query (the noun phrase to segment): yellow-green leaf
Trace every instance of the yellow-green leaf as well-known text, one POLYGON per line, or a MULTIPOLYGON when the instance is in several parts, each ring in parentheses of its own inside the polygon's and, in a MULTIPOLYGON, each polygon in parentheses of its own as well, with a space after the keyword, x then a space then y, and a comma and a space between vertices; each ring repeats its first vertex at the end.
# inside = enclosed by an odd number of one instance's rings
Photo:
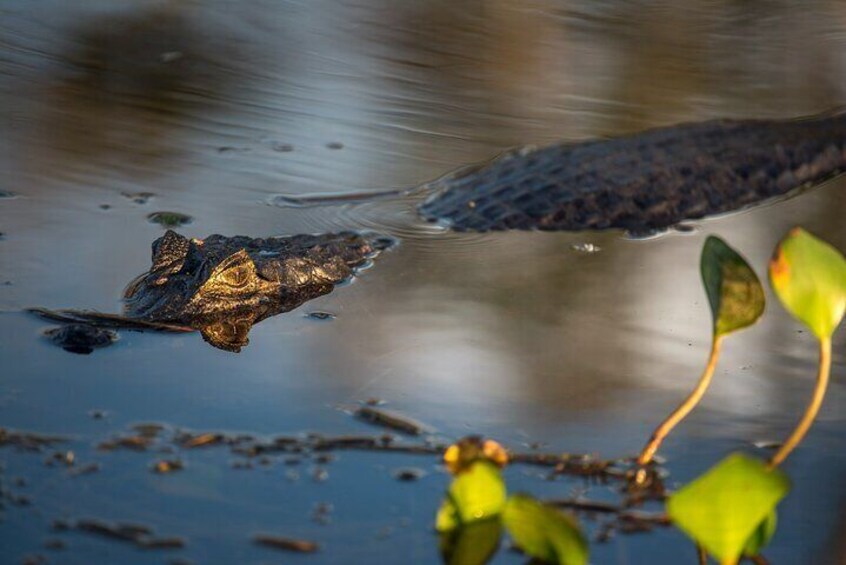
POLYGON ((769 470, 762 461, 740 454, 732 454, 701 476, 671 496, 667 503, 667 511, 674 524, 720 561, 733 562, 740 557, 756 530, 768 517, 790 489, 789 479, 778 469, 769 470))
POLYGON ((820 339, 829 339, 846 312, 846 260, 837 249, 800 228, 793 228, 778 245, 769 266, 770 281, 772 286, 785 308, 795 317, 804 323, 820 339))
POLYGON ((712 312, 714 334, 720 336, 750 326, 760 318, 765 306, 765 295, 758 277, 743 257, 717 236, 709 236, 703 247, 700 262, 700 269, 703 282, 712 312))
POLYGON ((499 547, 502 529, 501 520, 497 517, 490 519, 477 521, 465 526, 440 534, 440 547, 443 563, 447 565, 482 565, 488 562, 495 554, 499 547))
POLYGON ((449 532, 460 527, 461 523, 456 506, 451 497, 448 494, 442 503, 437 513, 435 527, 438 532, 449 532))
POLYGON ((589 550, 588 543, 581 530, 576 519, 553 508, 543 504, 526 495, 517 495, 510 497, 503 512, 503 522, 516 545, 526 554, 543 562, 556 565, 584 565, 588 564, 589 550))
POLYGON ((446 532, 461 526, 465 526, 473 522, 498 516, 504 507, 506 496, 506 488, 499 469, 494 463, 486 460, 478 460, 454 479, 448 491, 447 496, 438 512, 436 520, 436 529, 441 532, 446 532))
POLYGON ((777 513, 775 508, 767 517, 755 530, 744 546, 743 555, 748 556, 755 556, 759 554, 763 548, 767 545, 774 535, 777 527, 777 513))

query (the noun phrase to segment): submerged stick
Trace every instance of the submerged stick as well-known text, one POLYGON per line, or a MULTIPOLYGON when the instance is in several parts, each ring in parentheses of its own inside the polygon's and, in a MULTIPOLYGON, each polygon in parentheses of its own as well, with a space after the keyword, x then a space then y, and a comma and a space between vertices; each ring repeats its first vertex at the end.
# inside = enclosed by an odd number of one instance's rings
POLYGON ((722 335, 714 335, 708 362, 695 389, 655 430, 638 458, 638 464, 642 466, 650 463, 663 441, 673 428, 687 416, 700 401, 704 395, 712 379, 720 353, 722 340, 722 335))
POLYGON ((47 320, 63 323, 79 323, 88 324, 93 326, 120 329, 131 329, 181 333, 188 333, 196 331, 192 328, 180 325, 132 318, 115 314, 87 311, 66 309, 62 310, 51 310, 38 307, 26 308, 26 311, 47 320))
POLYGON ((301 553, 312 553, 318 551, 319 547, 317 543, 309 540, 289 538, 268 534, 256 534, 253 538, 254 542, 258 544, 276 549, 301 553))
POLYGON ((818 375, 815 389, 811 400, 801 420, 790 436, 773 456, 768 465, 771 469, 779 466, 804 438, 816 418, 823 401, 829 380, 831 361, 831 338, 820 339, 820 354, 818 375))

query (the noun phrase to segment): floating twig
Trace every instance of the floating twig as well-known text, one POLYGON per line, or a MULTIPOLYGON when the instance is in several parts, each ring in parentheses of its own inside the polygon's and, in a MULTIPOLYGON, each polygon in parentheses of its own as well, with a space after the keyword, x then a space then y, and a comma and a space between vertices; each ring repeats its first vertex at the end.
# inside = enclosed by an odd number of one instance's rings
POLYGON ((355 416, 365 421, 411 435, 421 435, 425 433, 430 433, 434 430, 428 426, 394 411, 387 410, 370 406, 362 406, 355 412, 355 416))
POLYGON ((307 540, 290 538, 269 534, 256 534, 253 538, 255 543, 268 547, 281 550, 303 553, 312 553, 318 551, 319 547, 317 543, 307 540))

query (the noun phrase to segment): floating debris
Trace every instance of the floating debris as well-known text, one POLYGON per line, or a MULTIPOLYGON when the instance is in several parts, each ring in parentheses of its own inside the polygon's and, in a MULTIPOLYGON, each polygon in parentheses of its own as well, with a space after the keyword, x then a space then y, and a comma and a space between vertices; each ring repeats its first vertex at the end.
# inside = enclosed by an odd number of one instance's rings
POLYGON ((132 428, 139 436, 152 439, 157 437, 164 429, 163 424, 153 423, 142 423, 133 425, 132 428))
POLYGON ((138 451, 144 451, 153 444, 152 438, 136 435, 132 436, 117 437, 100 443, 97 448, 104 451, 111 451, 123 448, 138 451))
POLYGON ((0 199, 9 199, 16 198, 17 194, 13 192, 4 190, 0 190, 0 199))
POLYGON ((278 142, 273 142, 271 145, 272 150, 279 152, 290 152, 294 151, 294 146, 290 144, 278 142))
POLYGON ((396 412, 369 406, 364 406, 356 410, 355 414, 359 419, 411 435, 420 435, 434 431, 430 427, 396 412))
POLYGON ((333 462, 337 460, 337 456, 333 454, 329 453, 319 453, 314 456, 314 462, 319 465, 325 465, 333 462))
POLYGON ((313 311, 308 313, 304 317, 309 319, 323 321, 327 321, 336 319, 336 315, 332 313, 321 311, 313 311))
POLYGON ((45 540, 43 544, 46 549, 55 550, 63 550, 68 546, 64 540, 57 538, 51 538, 46 540, 45 540))
POLYGON ((92 474, 101 470, 101 466, 98 462, 94 462, 79 466, 71 470, 69 473, 73 477, 92 474))
POLYGON ((258 443, 254 443, 246 447, 238 447, 233 451, 248 456, 255 456, 261 454, 285 452, 300 452, 305 449, 300 439, 289 437, 276 437, 272 442, 258 443))
POLYGON ((328 525, 331 521, 331 516, 334 510, 333 504, 326 502, 319 502, 314 505, 311 514, 311 520, 322 525, 328 525))
POLYGON ((321 467, 317 467, 312 470, 311 474, 313 482, 326 482, 329 478, 329 471, 321 467))
POLYGON ((312 553, 318 551, 319 547, 317 543, 308 540, 288 538, 269 534, 256 534, 253 538, 255 543, 268 547, 281 550, 303 553, 312 553))
POLYGON ((192 217, 182 213, 166 211, 150 213, 146 218, 151 222, 157 224, 165 228, 173 228, 189 224, 193 221, 192 217))
POLYGON ((22 450, 35 451, 40 451, 44 448, 68 441, 67 439, 59 436, 53 436, 32 432, 14 431, 0 428, 0 447, 11 446, 22 450))
POLYGON ((111 209, 111 205, 107 204, 102 204, 98 207, 102 210, 107 210, 111 209))
POLYGON ((615 468, 616 461, 596 459, 589 455, 536 453, 513 453, 509 455, 511 463, 520 463, 548 467, 552 467, 555 474, 567 474, 571 475, 605 477, 616 476, 624 479, 626 472, 615 468))
POLYGON ((99 420, 105 419, 108 415, 109 414, 107 411, 103 410, 91 410, 87 413, 92 419, 99 420))
POLYGON ((119 315, 92 311, 65 309, 55 311, 42 308, 26 308, 25 311, 44 319, 67 324, 82 324, 131 330, 144 330, 183 333, 190 333, 197 330, 189 327, 130 318, 119 315))
POLYGON ((137 541, 137 545, 142 548, 147 549, 177 549, 184 548, 186 544, 185 539, 178 537, 157 538, 153 537, 154 538, 143 538, 137 541))
POLYGON ((761 449, 765 449, 772 450, 780 448, 783 442, 772 440, 759 440, 754 442, 753 443, 754 447, 761 449))
POLYGON ((586 242, 582 243, 577 243, 570 246, 575 251, 586 254, 592 254, 597 253, 601 251, 601 247, 592 243, 586 242))
POLYGON ((181 442, 183 448, 194 448, 212 446, 224 443, 225 438, 223 434, 215 433, 206 433, 193 436, 188 435, 188 437, 181 442))
POLYGON ((149 200, 156 196, 155 194, 150 192, 146 192, 128 193, 125 192, 120 194, 134 203, 141 205, 147 204, 149 200))
POLYGON ((153 466, 152 471, 158 474, 167 474, 184 469, 184 465, 181 460, 177 459, 172 460, 160 460, 156 462, 153 466))
POLYGON ((616 504, 602 501, 595 501, 583 499, 552 499, 550 500, 545 500, 544 503, 553 506, 591 513, 606 513, 617 514, 623 512, 624 508, 616 504))
POLYGON ((103 348, 111 345, 118 340, 118 334, 113 331, 82 323, 73 323, 44 331, 44 334, 51 342, 69 352, 77 354, 90 354, 96 349, 103 348))
POLYGON ((320 451, 336 449, 375 449, 381 444, 380 439, 368 436, 337 436, 339 437, 327 438, 320 437, 314 439, 313 450, 320 451))
POLYGON ((344 148, 344 144, 340 142, 336 141, 334 141, 326 144, 326 148, 333 150, 339 150, 344 148))
POLYGON ((75 528, 79 531, 89 533, 108 538, 134 542, 141 537, 153 533, 148 528, 140 528, 134 525, 114 525, 94 519, 82 519, 76 522, 75 528))
POLYGON ((113 524, 95 519, 79 519, 75 525, 75 530, 88 533, 111 539, 130 542, 140 548, 149 549, 176 549, 185 547, 186 543, 184 539, 179 537, 156 537, 152 528, 141 524, 121 523, 113 524))
POLYGON ((57 519, 52 521, 51 526, 52 530, 56 532, 62 532, 69 531, 72 526, 68 521, 61 519, 57 519))
POLYGON ((402 468, 395 470, 392 474, 395 479, 402 482, 414 482, 419 480, 427 474, 424 470, 412 467, 408 467, 406 468, 402 468))

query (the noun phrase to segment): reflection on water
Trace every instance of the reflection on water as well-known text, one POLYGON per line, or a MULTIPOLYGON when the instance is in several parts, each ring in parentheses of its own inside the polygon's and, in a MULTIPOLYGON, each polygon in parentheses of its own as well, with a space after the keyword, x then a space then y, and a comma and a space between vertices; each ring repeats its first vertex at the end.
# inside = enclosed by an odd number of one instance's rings
MULTIPOLYGON (((274 194, 340 193, 415 186, 465 163, 482 161, 514 145, 610 135, 670 123, 720 116, 777 118, 821 112, 846 100, 846 12, 840 2, 595 2, 550 0, 398 3, 379 0, 352 2, 45 2, 5 1, 0 8, 0 190, 20 195, 0 202, 0 320, 3 367, 0 394, 4 426, 74 436, 70 448, 80 462, 99 462, 101 471, 77 476, 43 464, 43 456, 2 450, 4 483, 22 476, 32 506, 7 508, 0 536, 13 559, 40 552, 52 519, 87 517, 154 524, 157 531, 185 536, 188 546, 173 554, 199 561, 256 562, 274 555, 248 542, 262 530, 323 542, 309 563, 362 562, 400 553, 413 562, 437 563, 437 548, 429 527, 447 479, 437 471, 410 485, 390 478, 398 466, 434 467, 434 459, 347 453, 329 464, 304 463, 294 476, 284 464, 234 471, 221 451, 191 451, 180 474, 152 475, 147 454, 97 452, 95 441, 132 423, 159 421, 178 428, 280 433, 373 431, 337 408, 374 396, 452 438, 478 431, 512 445, 539 441, 552 450, 632 455, 655 423, 693 384, 708 351, 709 313, 698 277, 698 257, 705 234, 718 233, 745 254, 760 276, 774 244, 794 223, 807 226, 839 248, 846 249, 844 181, 836 181, 790 201, 700 223, 694 232, 632 242, 615 233, 462 235, 419 223, 410 202, 381 201, 359 206, 284 208, 265 205, 274 194), (195 218, 178 231, 188 237, 243 234, 255 237, 359 229, 386 232, 401 239, 400 248, 347 288, 309 303, 338 316, 326 324, 305 318, 299 310, 267 320, 252 330, 250 347, 237 356, 211 349, 197 336, 125 332, 118 344, 89 356, 71 356, 38 338, 45 324, 19 311, 28 306, 82 306, 117 312, 124 283, 149 265, 149 245, 163 230, 145 217, 163 209, 195 218), (316 503, 334 505, 330 526, 308 520, 316 503), (312 465, 328 471, 328 480, 314 481, 312 465), (572 250, 588 243, 602 250, 589 255, 572 250)), ((757 440, 785 437, 806 403, 816 357, 813 341, 772 302, 761 324, 730 341, 704 403, 663 446, 674 481, 688 481, 727 453, 757 440)), ((835 336, 832 386, 818 424, 786 466, 795 488, 780 508, 780 530, 767 554, 774 563, 838 563, 843 471, 844 332, 835 336)), ((622 536, 593 548, 596 563, 673 563, 696 554, 679 533, 664 531, 646 536, 622 536)), ((70 536, 68 562, 145 562, 150 555, 93 538, 70 536)), ((508 484, 542 497, 585 488, 579 481, 547 481, 515 467, 508 484)), ((496 562, 519 562, 519 557, 501 552, 496 562)))

